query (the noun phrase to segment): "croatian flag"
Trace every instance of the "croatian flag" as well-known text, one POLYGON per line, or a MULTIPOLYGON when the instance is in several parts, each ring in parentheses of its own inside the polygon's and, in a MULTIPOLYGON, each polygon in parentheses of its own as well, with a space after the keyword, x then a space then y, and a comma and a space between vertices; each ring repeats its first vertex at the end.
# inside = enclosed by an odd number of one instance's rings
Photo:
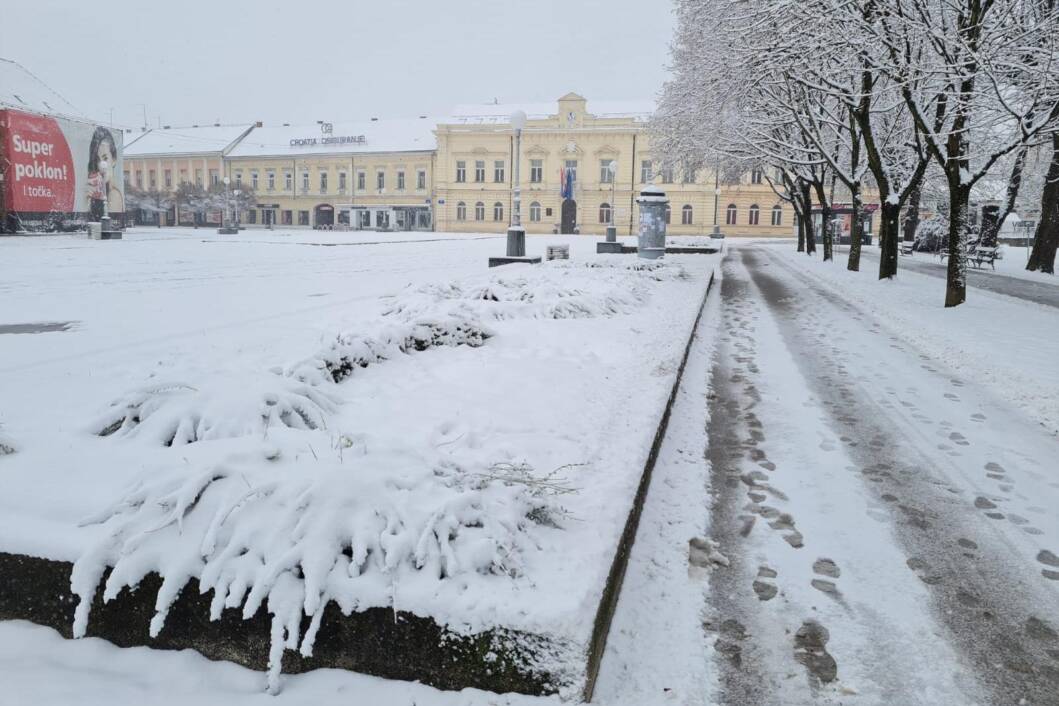
POLYGON ((571 170, 568 168, 562 168, 560 171, 560 181, 561 187, 560 194, 563 199, 573 199, 573 182, 571 170))

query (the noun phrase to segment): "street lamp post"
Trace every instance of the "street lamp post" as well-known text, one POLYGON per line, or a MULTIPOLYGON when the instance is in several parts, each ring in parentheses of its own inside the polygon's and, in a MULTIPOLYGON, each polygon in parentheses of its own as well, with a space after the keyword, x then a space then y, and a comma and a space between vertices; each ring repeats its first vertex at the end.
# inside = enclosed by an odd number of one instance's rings
POLYGON ((109 190, 110 168, 109 160, 104 157, 99 163, 99 169, 102 176, 103 214, 101 220, 101 232, 110 232, 109 200, 109 190))
POLYGON ((230 192, 229 188, 230 184, 230 178, 226 176, 222 179, 225 186, 225 205, 224 218, 222 221, 222 227, 227 228, 231 226, 230 213, 231 215, 231 207, 230 192), (227 224, 223 222, 227 220, 227 224))
POLYGON ((241 190, 235 189, 233 193, 235 197, 234 208, 234 227, 238 232, 239 226, 239 220, 238 201, 241 194, 241 190))
POLYGON ((612 243, 616 242, 616 235, 615 214, 616 208, 615 191, 617 167, 617 160, 611 160, 608 167, 611 185, 611 195, 609 221, 607 225, 605 238, 606 242, 612 243))
POLYGON ((521 133, 527 123, 527 116, 523 111, 517 110, 510 116, 510 122, 514 132, 514 161, 513 184, 513 198, 511 219, 507 234, 506 257, 489 257, 489 266, 493 267, 506 264, 517 263, 537 264, 541 261, 541 257, 526 257, 525 230, 521 223, 520 153, 521 149, 521 133))
POLYGON ((513 183, 514 188, 512 220, 507 233, 507 257, 525 257, 525 231, 521 223, 520 155, 521 149, 521 134, 527 121, 527 116, 523 111, 519 110, 513 113, 510 118, 515 140, 513 183))
POLYGON ((103 206, 103 210, 99 227, 99 239, 107 240, 116 239, 122 239, 121 231, 114 230, 111 226, 111 218, 109 214, 109 198, 111 171, 112 166, 107 158, 103 157, 99 162, 98 167, 101 180, 101 190, 103 206))
POLYGON ((724 237, 720 230, 718 218, 719 216, 719 199, 721 192, 719 185, 719 164, 715 171, 715 186, 714 193, 715 199, 714 203, 713 224, 713 231, 710 236, 711 238, 718 239, 724 237))
MULTIPOLYGON (((237 234, 238 230, 232 223, 230 214, 231 210, 230 177, 226 176, 222 180, 225 186, 225 204, 221 227, 217 232, 221 234, 237 234)), ((237 196, 240 191, 237 190, 235 192, 237 196)))

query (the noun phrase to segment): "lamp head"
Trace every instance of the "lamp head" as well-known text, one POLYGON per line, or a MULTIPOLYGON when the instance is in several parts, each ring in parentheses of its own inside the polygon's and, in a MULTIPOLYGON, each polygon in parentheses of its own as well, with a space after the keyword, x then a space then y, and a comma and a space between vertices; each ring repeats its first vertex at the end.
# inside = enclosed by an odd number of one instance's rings
POLYGON ((525 112, 521 110, 515 110, 510 117, 510 122, 514 130, 522 130, 525 126, 527 122, 527 116, 525 112))

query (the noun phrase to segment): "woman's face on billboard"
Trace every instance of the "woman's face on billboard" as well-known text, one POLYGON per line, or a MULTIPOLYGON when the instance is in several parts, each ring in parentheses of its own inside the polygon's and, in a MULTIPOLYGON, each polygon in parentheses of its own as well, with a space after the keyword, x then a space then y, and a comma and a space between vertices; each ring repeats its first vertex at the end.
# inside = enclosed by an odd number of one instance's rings
POLYGON ((109 141, 107 140, 101 140, 97 148, 97 160, 101 166, 105 160, 111 169, 112 169, 116 161, 116 155, 109 141))

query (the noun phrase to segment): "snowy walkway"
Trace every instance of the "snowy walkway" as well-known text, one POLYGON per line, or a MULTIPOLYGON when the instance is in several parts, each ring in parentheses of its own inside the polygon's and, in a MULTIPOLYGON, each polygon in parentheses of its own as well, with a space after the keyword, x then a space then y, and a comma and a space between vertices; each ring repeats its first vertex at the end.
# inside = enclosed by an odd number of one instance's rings
MULTIPOLYGON (((1059 308, 1059 279, 1042 273, 1012 272, 1009 263, 999 263, 996 271, 985 267, 978 269, 968 266, 968 283, 970 287, 1018 298, 1038 304, 1059 308)), ((947 275, 947 262, 943 262, 931 253, 917 253, 912 256, 901 257, 898 264, 899 273, 903 269, 937 278, 945 279, 947 275)), ((867 256, 868 262, 862 265, 862 271, 877 271, 879 256, 877 248, 867 248, 862 249, 862 256, 867 256)), ((848 254, 848 247, 835 248, 836 255, 842 254, 835 259, 844 262, 848 254)), ((1023 256, 1021 265, 1026 264, 1023 256)), ((1025 248, 1019 248, 1020 254, 1025 248)))
POLYGON ((959 374, 818 277, 820 264, 773 247, 735 247, 724 262, 723 329, 715 371, 709 435, 713 485, 712 534, 733 564, 712 573, 710 597, 723 704, 1056 704, 1059 691, 1059 558, 1059 479, 1054 470, 1056 439, 973 379, 959 374))
MULTIPOLYGON (((984 290, 955 311, 941 308, 942 282, 909 266, 894 283, 795 253, 790 244, 731 243, 692 352, 648 496, 598 681, 595 702, 606 706, 663 704, 916 706, 1059 705, 1059 471, 1056 466, 1059 420, 1059 311, 984 290), (688 540, 710 537, 728 563, 704 561, 688 540)), ((299 703, 358 698, 385 706, 413 703, 461 706, 555 704, 558 700, 448 692, 327 669, 291 677, 278 699, 260 694, 260 674, 191 654, 116 648, 97 640, 65 641, 49 630, 18 622, 0 624, 0 672, 8 676, 4 693, 48 705, 107 696, 108 703, 299 703)), ((366 299, 395 275, 418 280, 417 262, 394 256, 391 273, 362 270, 352 287, 346 278, 362 248, 288 248, 317 270, 315 281, 302 281, 257 249, 255 267, 270 266, 252 293, 233 286, 219 310, 202 304, 203 329, 186 320, 140 319, 141 349, 123 351, 104 372, 112 385, 128 360, 178 340, 177 356, 223 345, 227 320, 250 331, 241 348, 223 352, 259 360, 276 357, 261 342, 274 339, 274 322, 253 320, 253 299, 263 297, 286 315, 285 328, 306 312, 264 282, 297 289, 301 298, 334 289, 337 310, 366 299)), ((34 311, 27 278, 18 284, 27 315, 3 321, 91 320, 92 311, 53 290, 34 311)), ((468 251, 441 243, 414 248, 442 259, 445 270, 476 270, 489 242, 468 251)), ((83 337, 79 350, 64 353, 105 359, 117 352, 84 335, 96 327, 81 324, 62 338, 83 337)), ((297 339, 320 332, 335 313, 322 308, 301 325, 297 339)), ((12 382, 33 369, 12 357, 5 360, 12 382)), ((4 336, 26 347, 43 338, 4 336)), ((53 365, 64 352, 40 347, 53 365)), ((90 268, 76 267, 73 275, 94 280, 90 268)), ((164 299, 140 284, 143 297, 164 299)), ((173 288, 189 275, 174 272, 173 288)), ((36 384, 59 386, 38 374, 36 384)))

